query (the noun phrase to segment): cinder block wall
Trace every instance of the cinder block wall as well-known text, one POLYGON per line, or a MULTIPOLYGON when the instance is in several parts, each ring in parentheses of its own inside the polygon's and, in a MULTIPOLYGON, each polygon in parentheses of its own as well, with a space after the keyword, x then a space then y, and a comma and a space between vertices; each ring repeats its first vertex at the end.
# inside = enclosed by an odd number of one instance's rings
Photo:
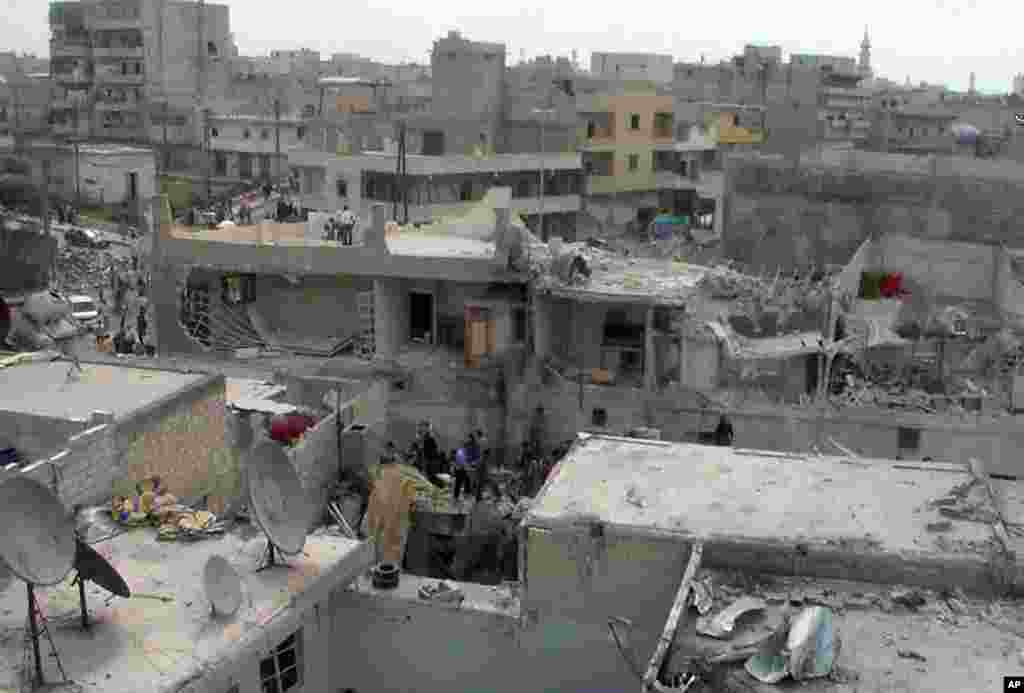
POLYGON ((223 376, 208 376, 182 391, 131 414, 117 423, 117 445, 123 471, 120 482, 130 485, 156 474, 163 479, 168 490, 184 500, 204 495, 211 495, 211 504, 220 507, 227 497, 237 493, 240 484, 238 459, 227 438, 225 381, 223 376))
POLYGON ((790 267, 800 263, 843 263, 849 259, 860 242, 874 229, 926 238, 977 243, 1003 243, 1010 247, 1024 244, 1024 233, 1014 221, 1024 215, 1024 186, 1020 181, 957 177, 944 170, 932 177, 911 156, 884 162, 891 170, 858 172, 816 167, 805 161, 798 169, 783 161, 730 161, 727 167, 729 216, 723 247, 727 256, 765 268, 790 267), (893 166, 904 160, 918 168, 900 173, 893 166))
POLYGON ((67 444, 69 438, 85 430, 88 426, 87 422, 43 416, 13 411, 0 411, 0 448, 11 446, 16 448, 22 456, 34 461, 45 456, 50 456, 67 444))
POLYGON ((116 439, 115 427, 110 424, 99 424, 77 434, 67 441, 67 447, 51 457, 39 461, 24 469, 23 473, 53 489, 69 511, 76 505, 93 505, 109 503, 111 487, 121 475, 121 470, 117 462, 116 439))

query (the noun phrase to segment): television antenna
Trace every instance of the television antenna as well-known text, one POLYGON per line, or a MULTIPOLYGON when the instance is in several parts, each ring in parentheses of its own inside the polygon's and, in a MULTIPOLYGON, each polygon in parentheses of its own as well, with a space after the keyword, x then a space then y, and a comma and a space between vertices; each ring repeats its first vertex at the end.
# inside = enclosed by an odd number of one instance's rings
POLYGON ((254 518, 267 537, 267 547, 264 561, 256 572, 277 565, 276 554, 293 555, 301 553, 305 543, 308 523, 307 500, 298 475, 288 458, 277 442, 263 438, 247 452, 248 481, 250 505, 254 518))
POLYGON ((76 576, 72 584, 77 584, 79 593, 82 628, 87 630, 90 626, 85 593, 85 581, 92 581, 112 594, 125 598, 131 598, 131 591, 124 579, 107 560, 80 537, 76 530, 75 535, 75 552, 74 567, 76 571, 76 576))
POLYGON ((204 567, 203 578, 204 590, 211 607, 211 615, 215 617, 219 615, 228 616, 234 615, 240 607, 242 600, 241 580, 238 574, 228 561, 222 555, 213 555, 207 561, 204 567))
POLYGON ((31 681, 31 690, 36 690, 45 684, 39 643, 40 636, 46 636, 64 684, 68 681, 47 624, 39 608, 35 595, 35 586, 52 586, 61 583, 72 568, 75 560, 75 538, 74 527, 61 502, 53 492, 38 481, 20 475, 9 477, 0 483, 0 517, 6 527, 17 527, 17 531, 0 532, 0 560, 18 577, 26 583, 28 609, 25 645, 25 677, 31 681), (29 672, 29 647, 34 657, 34 679, 29 672))

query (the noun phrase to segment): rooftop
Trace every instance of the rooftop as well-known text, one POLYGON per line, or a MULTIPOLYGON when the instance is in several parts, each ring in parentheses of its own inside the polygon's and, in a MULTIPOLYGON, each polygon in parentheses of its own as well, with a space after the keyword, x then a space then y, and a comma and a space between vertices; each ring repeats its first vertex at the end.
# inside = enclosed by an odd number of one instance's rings
POLYGON ((95 410, 108 411, 118 418, 201 380, 207 376, 163 370, 146 369, 91 363, 82 363, 82 372, 68 377, 75 367, 65 359, 56 361, 24 362, 0 370, 0 409, 44 416, 69 419, 88 419, 95 410))
MULTIPOLYGON (((178 690, 186 678, 249 644, 265 647, 268 632, 307 599, 321 601, 327 592, 365 570, 373 558, 366 545, 321 530, 308 537, 302 556, 288 560, 290 567, 255 572, 267 542, 261 533, 244 525, 221 536, 190 543, 160 543, 155 540, 155 530, 147 528, 129 531, 93 545, 126 580, 135 597, 128 599, 116 598, 90 582, 86 583, 87 600, 93 625, 90 633, 80 630, 78 589, 68 580, 55 587, 35 590, 68 679, 108 693, 153 693, 178 690), (206 560, 215 554, 225 557, 243 579, 243 604, 234 617, 212 620, 201 577, 206 560), (169 597, 166 602, 152 596, 169 597)), ((19 579, 9 577, 0 582, 0 627, 6 636, 0 640, 0 690, 18 689, 26 614, 25 586, 19 579)), ((54 664, 48 657, 43 669, 48 681, 60 680, 54 664)))
MULTIPOLYGON (((778 453, 711 446, 583 435, 560 464, 534 504, 527 521, 538 526, 561 526, 579 516, 591 516, 622 532, 672 533, 706 537, 714 541, 761 542, 776 546, 791 542, 831 551, 860 547, 861 555, 880 559, 886 555, 898 555, 901 562, 974 561, 985 568, 997 536, 988 521, 952 521, 943 533, 928 527, 947 518, 933 502, 956 494, 952 489, 973 479, 966 465, 915 463, 778 453)), ((1019 495, 1007 494, 1008 512, 1020 517, 1019 495)))

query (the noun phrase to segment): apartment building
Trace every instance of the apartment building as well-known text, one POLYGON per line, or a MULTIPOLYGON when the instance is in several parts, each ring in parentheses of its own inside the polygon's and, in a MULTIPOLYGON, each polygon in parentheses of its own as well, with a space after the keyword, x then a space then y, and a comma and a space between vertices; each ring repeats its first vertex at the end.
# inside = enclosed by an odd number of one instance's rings
POLYGON ((661 84, 670 84, 673 79, 673 56, 668 54, 601 52, 593 52, 591 56, 591 73, 596 76, 605 78, 635 80, 647 80, 661 84))
POLYGON ((689 123, 677 129, 674 98, 670 95, 659 93, 650 82, 623 83, 610 93, 594 95, 580 105, 582 153, 588 214, 601 225, 620 225, 634 220, 644 228, 659 208, 669 208, 676 213, 695 216, 713 213, 707 209, 721 206, 721 182, 701 172, 706 152, 716 149, 713 143, 697 136, 689 123))
POLYGON ((264 180, 278 180, 288 174, 288 153, 300 146, 306 133, 305 120, 285 115, 279 119, 271 117, 220 114, 208 117, 208 147, 212 157, 212 176, 225 183, 237 183, 264 180))
MULTIPOLYGON (((59 90, 52 109, 55 135, 148 141, 152 135, 150 125, 196 120, 196 106, 210 89, 224 84, 229 71, 228 59, 234 52, 227 5, 159 0, 85 0, 50 4, 51 72, 59 90)), ((198 137, 198 128, 192 127, 191 135, 198 137)))

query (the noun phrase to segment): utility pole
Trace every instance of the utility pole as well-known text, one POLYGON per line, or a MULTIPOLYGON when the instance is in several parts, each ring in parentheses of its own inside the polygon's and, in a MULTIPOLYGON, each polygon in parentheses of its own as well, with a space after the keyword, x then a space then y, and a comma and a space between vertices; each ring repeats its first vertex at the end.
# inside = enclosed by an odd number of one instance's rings
POLYGON ((281 106, 279 98, 275 98, 274 102, 275 124, 275 182, 280 184, 281 178, 280 164, 281 160, 280 134, 281 118, 281 106))
POLYGON ((212 186, 211 179, 213 163, 213 155, 210 145, 210 126, 209 124, 210 110, 205 107, 202 112, 203 122, 203 148, 205 152, 205 165, 204 163, 205 175, 206 201, 208 205, 212 198, 211 190, 212 186))
POLYGON ((545 128, 547 116, 556 112, 554 108, 538 109, 534 108, 531 112, 535 115, 540 116, 540 162, 539 167, 540 179, 538 222, 538 234, 542 240, 547 241, 547 235, 544 230, 545 174, 545 138, 546 128, 545 128))

